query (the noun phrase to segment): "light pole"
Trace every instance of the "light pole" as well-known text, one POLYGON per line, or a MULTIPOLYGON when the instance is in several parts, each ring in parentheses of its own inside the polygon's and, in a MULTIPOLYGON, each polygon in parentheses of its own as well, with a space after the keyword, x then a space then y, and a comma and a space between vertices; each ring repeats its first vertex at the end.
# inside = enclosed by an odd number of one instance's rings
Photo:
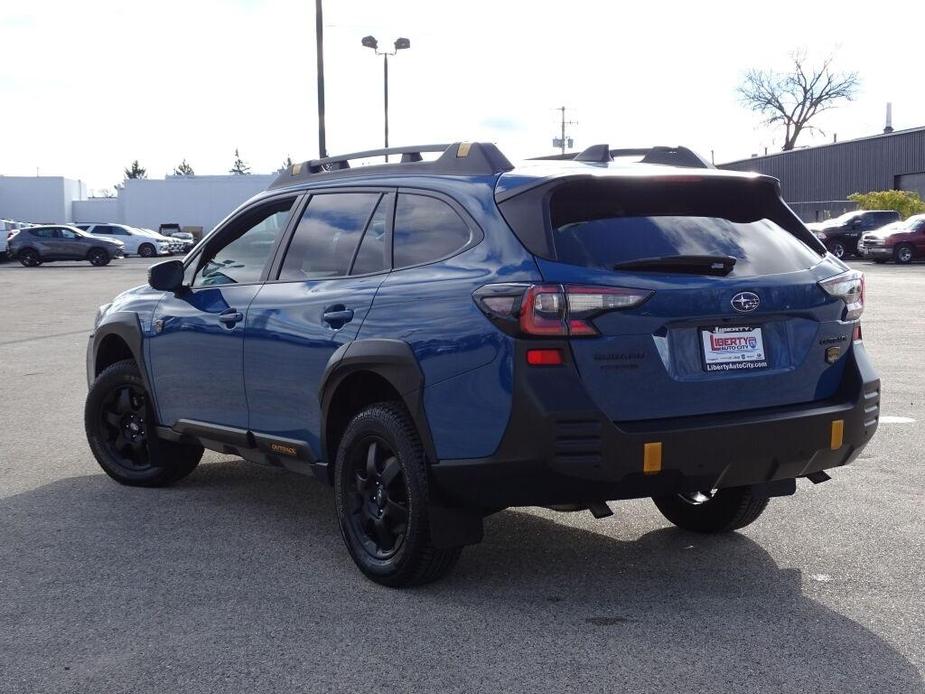
MULTIPOLYGON (((387 149, 389 145, 388 97, 389 96, 388 81, 388 60, 389 56, 394 56, 400 50, 410 48, 410 41, 406 38, 399 38, 394 41, 394 50, 390 52, 388 51, 379 51, 377 39, 371 35, 363 38, 362 43, 363 46, 374 50, 376 55, 382 55, 384 59, 384 145, 387 149)), ((384 161, 388 162, 389 158, 386 153, 384 161)))
POLYGON ((325 115, 324 88, 323 45, 323 25, 322 0, 316 0, 316 54, 317 86, 318 127, 319 145, 319 157, 324 159, 327 155, 326 148, 325 115))

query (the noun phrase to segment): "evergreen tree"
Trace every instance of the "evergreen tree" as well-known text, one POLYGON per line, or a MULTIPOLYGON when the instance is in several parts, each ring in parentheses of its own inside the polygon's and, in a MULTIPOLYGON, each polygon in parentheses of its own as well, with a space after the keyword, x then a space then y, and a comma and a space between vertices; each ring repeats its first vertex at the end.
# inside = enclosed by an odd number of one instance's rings
POLYGON ((179 176, 191 176, 195 175, 194 171, 190 164, 184 158, 180 164, 175 168, 173 174, 179 176))
POLYGON ((146 169, 140 166, 139 162, 136 158, 129 167, 124 169, 124 174, 126 179, 146 179, 146 169))
POLYGON ((234 162, 232 167, 229 172, 229 173, 237 175, 245 175, 250 174, 250 167, 240 158, 239 151, 236 147, 234 154, 234 162))

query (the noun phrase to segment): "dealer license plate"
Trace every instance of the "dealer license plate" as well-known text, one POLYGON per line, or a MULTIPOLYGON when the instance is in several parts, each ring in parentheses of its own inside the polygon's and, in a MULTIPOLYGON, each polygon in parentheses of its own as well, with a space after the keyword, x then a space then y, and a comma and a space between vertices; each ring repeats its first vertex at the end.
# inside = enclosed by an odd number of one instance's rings
POLYGON ((762 369, 768 367, 763 341, 762 331, 760 327, 740 327, 717 327, 701 330, 704 359, 704 367, 706 371, 728 371, 762 369))

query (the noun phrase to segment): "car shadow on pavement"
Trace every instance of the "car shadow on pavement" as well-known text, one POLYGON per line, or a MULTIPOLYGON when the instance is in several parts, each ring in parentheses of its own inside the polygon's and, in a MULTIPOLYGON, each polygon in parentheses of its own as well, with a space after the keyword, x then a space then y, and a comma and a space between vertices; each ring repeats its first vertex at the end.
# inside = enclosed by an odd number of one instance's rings
POLYGON ((464 552, 456 571, 442 582, 413 590, 388 590, 363 579, 347 557, 335 521, 331 490, 320 483, 275 470, 232 462, 205 463, 187 480, 170 489, 121 488, 102 474, 66 479, 0 500, 0 691, 398 691, 618 691, 923 692, 923 679, 910 661, 872 631, 804 595, 800 570, 779 567, 767 551, 743 534, 709 538, 663 527, 630 541, 587 530, 519 511, 503 512, 487 520, 485 542, 464 552))

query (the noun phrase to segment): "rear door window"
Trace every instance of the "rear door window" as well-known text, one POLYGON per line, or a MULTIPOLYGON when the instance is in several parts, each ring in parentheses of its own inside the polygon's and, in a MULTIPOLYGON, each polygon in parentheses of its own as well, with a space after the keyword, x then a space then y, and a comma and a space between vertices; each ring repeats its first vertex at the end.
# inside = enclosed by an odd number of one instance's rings
POLYGON ((388 268, 386 238, 388 213, 391 209, 390 196, 383 196, 378 205, 365 231, 351 269, 351 275, 361 275, 379 272, 388 268))
POLYGON ((472 238, 472 231, 466 223, 449 204, 432 197, 421 195, 402 193, 398 197, 395 216, 393 236, 393 249, 394 267, 399 268, 432 262, 451 255, 465 247, 472 238))
POLYGON ((313 195, 294 233, 285 257, 279 279, 289 281, 347 276, 362 235, 381 197, 381 193, 328 193, 313 195))

